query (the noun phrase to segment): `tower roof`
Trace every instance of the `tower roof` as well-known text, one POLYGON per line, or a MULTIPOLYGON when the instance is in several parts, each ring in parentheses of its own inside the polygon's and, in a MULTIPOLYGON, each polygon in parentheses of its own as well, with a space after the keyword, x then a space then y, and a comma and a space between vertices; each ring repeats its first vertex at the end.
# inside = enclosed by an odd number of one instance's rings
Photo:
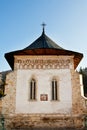
POLYGON ((51 48, 56 49, 64 49, 58 45, 53 41, 45 34, 44 29, 43 30, 42 35, 31 44, 23 50, 34 49, 39 49, 41 48, 48 49, 46 48, 50 49, 49 48, 53 49, 51 48))
POLYGON ((68 56, 74 56, 74 68, 76 68, 81 60, 83 56, 83 54, 76 52, 64 49, 58 45, 53 41, 45 34, 44 28, 43 26, 43 31, 40 37, 38 38, 31 44, 27 47, 21 50, 19 50, 11 52, 5 54, 5 57, 12 69, 14 69, 14 56, 19 55, 47 55, 45 56, 50 55, 57 55, 61 56, 61 55, 65 56, 63 55, 68 56))

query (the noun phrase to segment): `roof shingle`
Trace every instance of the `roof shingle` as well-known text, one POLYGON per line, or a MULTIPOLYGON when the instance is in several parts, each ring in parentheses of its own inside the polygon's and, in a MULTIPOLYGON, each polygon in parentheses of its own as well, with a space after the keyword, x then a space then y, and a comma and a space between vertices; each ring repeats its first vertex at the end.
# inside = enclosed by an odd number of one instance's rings
POLYGON ((42 31, 42 35, 31 44, 23 50, 29 49, 33 49, 46 48, 50 48, 53 49, 51 48, 60 49, 64 49, 58 45, 53 41, 43 32, 42 31))

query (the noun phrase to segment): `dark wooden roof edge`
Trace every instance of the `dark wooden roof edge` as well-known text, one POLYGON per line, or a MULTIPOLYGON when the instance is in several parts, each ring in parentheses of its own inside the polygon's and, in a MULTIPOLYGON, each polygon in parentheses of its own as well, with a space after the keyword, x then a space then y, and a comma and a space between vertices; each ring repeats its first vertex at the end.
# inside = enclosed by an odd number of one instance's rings
POLYGON ((78 52, 67 50, 56 49, 50 48, 45 49, 47 48, 40 48, 38 49, 33 49, 23 50, 19 50, 11 52, 5 54, 5 57, 9 64, 12 69, 14 69, 14 55, 70 55, 68 56, 73 55, 74 57, 74 66, 75 70, 81 60, 83 56, 83 54, 78 52))
MULTIPOLYGON (((65 49, 61 49, 49 48, 37 48, 35 49, 28 49, 24 50, 24 49, 10 52, 4 54, 6 55, 3 56, 9 55, 7 54, 11 55, 9 54, 15 55, 13 54, 18 55, 19 55, 23 53, 24 56, 24 53, 28 52, 26 53, 30 52, 28 53, 33 52, 33 54, 36 49, 36 51, 41 50, 45 50, 46 53, 49 49, 50 52, 50 50, 54 51, 67 52, 71 54, 72 53, 84 55, 82 53, 78 52, 65 49)), ((40 53, 40 52, 39 51, 39 53, 40 53)), ((49 52, 48 51, 48 53, 49 53, 49 52)), ((38 54, 38 53, 37 52, 37 54, 38 54)))

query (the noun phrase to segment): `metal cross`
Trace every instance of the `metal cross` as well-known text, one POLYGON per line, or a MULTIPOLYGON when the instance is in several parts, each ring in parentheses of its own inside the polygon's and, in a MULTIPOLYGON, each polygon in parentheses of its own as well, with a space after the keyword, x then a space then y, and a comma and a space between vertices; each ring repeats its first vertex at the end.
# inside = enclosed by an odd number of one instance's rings
POLYGON ((44 22, 41 24, 43 28, 43 35, 44 33, 44 29, 46 25, 44 22))
POLYGON ((42 24, 41 24, 43 28, 47 25, 43 22, 42 24))

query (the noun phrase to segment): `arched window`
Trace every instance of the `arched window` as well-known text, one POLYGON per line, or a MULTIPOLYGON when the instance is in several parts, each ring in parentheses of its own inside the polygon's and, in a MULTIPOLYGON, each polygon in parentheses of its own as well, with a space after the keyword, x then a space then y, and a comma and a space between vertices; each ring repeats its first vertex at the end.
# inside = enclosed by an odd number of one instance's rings
POLYGON ((30 100, 35 100, 36 98, 36 83, 35 79, 32 79, 30 83, 30 100))
POLYGON ((56 79, 53 79, 52 82, 52 100, 58 100, 58 84, 56 79))

